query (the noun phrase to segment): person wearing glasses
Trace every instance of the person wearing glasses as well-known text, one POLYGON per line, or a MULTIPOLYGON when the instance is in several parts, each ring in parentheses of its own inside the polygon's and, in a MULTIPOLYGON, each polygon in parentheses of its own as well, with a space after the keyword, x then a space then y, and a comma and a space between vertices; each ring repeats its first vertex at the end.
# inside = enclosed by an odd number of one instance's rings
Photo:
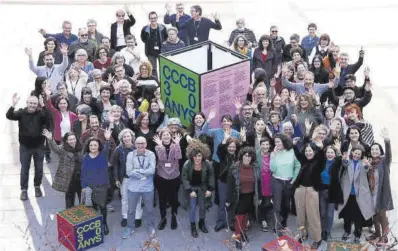
POLYGON ((112 59, 108 56, 108 50, 104 47, 99 47, 96 54, 97 55, 97 59, 93 62, 95 70, 96 69, 102 70, 103 74, 112 63, 112 59))
MULTIPOLYGON (((177 23, 181 23, 185 22, 191 18, 188 14, 184 13, 184 7, 183 3, 177 3, 176 6, 176 14, 170 14, 171 12, 171 6, 168 2, 166 5, 166 13, 164 17, 164 23, 167 24, 171 24, 173 28, 174 27, 177 27, 177 23)), ((186 28, 184 28, 178 30, 178 38, 182 40, 186 45, 187 43, 187 35, 186 28)))
POLYGON ((236 24, 237 28, 232 31, 229 38, 228 43, 229 46, 233 46, 234 44, 235 39, 240 35, 240 36, 244 36, 247 39, 248 43, 248 47, 249 49, 257 47, 257 41, 254 33, 252 30, 245 27, 245 20, 242 18, 240 18, 236 20, 236 24))
POLYGON ((150 24, 143 27, 141 31, 141 39, 145 44, 145 53, 149 60, 152 65, 152 75, 157 77, 157 62, 158 56, 161 52, 161 48, 163 43, 167 38, 167 28, 163 24, 159 24, 157 20, 158 20, 158 16, 156 12, 150 12, 148 17, 149 17, 150 24))
POLYGON ((283 48, 284 48, 286 44, 284 38, 280 36, 278 36, 278 32, 279 30, 277 26, 276 25, 272 25, 270 28, 270 35, 272 42, 274 48, 276 52, 276 62, 278 65, 282 62, 283 48))
POLYGON ((126 47, 125 36, 130 35, 131 35, 130 30, 130 29, 136 22, 135 18, 133 16, 130 12, 127 6, 126 5, 125 10, 120 9, 116 11, 116 13, 117 21, 112 24, 111 27, 111 32, 110 43, 111 49, 113 49, 117 51, 119 51, 125 47, 126 47), (129 19, 125 19, 125 17, 126 13, 129 19))
POLYGON ((88 39, 88 32, 87 28, 82 27, 84 28, 79 28, 78 34, 79 38, 78 40, 74 42, 70 45, 68 54, 70 62, 74 62, 75 60, 75 54, 79 49, 83 49, 87 52, 88 61, 93 62, 95 59, 96 46, 95 43, 88 39))
POLYGON ((97 47, 101 44, 102 39, 104 36, 102 33, 98 32, 97 27, 97 22, 93 19, 88 19, 87 24, 88 34, 88 38, 92 41, 94 42, 97 47))

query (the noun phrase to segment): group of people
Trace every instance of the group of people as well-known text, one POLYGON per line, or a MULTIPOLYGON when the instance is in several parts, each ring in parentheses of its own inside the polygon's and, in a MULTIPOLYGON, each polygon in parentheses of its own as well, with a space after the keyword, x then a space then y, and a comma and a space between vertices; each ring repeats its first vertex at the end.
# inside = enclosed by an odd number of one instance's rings
POLYGON ((162 99, 157 73, 158 54, 208 40, 210 29, 222 29, 217 13, 213 21, 202 16, 202 8, 197 5, 191 7, 191 15, 185 14, 183 4, 176 4, 176 14, 172 14, 170 5, 166 6, 165 24, 171 24, 170 29, 158 22, 156 12, 149 12, 149 25, 143 27, 140 37, 145 46, 145 57, 136 48, 138 41, 130 31, 136 20, 127 9, 116 11, 117 21, 111 25, 110 39, 96 30, 96 20, 87 20, 87 28, 79 28, 77 36, 71 33, 72 27, 69 21, 63 22, 63 33, 49 34, 43 28, 38 31, 45 37, 44 49, 35 63, 31 49, 26 49, 30 68, 37 77, 26 107, 15 110, 20 97, 15 93, 6 115, 8 119, 18 121, 21 169, 21 200, 28 200, 27 194, 30 163, 33 156, 35 169, 34 185, 36 197, 42 197, 41 184, 44 160, 51 162, 51 153, 58 156, 59 163, 52 185, 54 189, 65 193, 66 208, 74 207, 76 194, 80 202, 102 212, 104 234, 108 234, 107 213, 112 210, 115 189, 120 189, 121 209, 121 226, 126 228, 122 238, 129 238, 140 225, 144 208, 150 236, 155 236, 155 229, 162 230, 168 225, 167 211, 170 207, 170 229, 177 229, 177 216, 179 207, 188 210, 192 237, 198 237, 197 224, 200 232, 209 233, 206 224, 206 210, 214 204, 218 207, 214 228, 216 232, 224 228, 235 230, 236 246, 239 250, 249 239, 247 234, 252 224, 259 223, 263 231, 283 234, 289 214, 297 214, 298 227, 303 227, 301 241, 311 235, 313 249, 328 240, 332 234, 335 211, 344 219, 344 241, 349 239, 354 224, 354 242, 360 242, 362 228, 374 226, 375 232, 366 239, 386 243, 389 227, 386 212, 393 209, 390 181, 391 147, 388 131, 383 128, 384 147, 374 141, 372 125, 364 119, 363 108, 372 100, 372 85, 369 68, 365 67, 363 85, 357 86, 355 74, 364 62, 364 50, 360 50, 358 62, 349 65, 348 56, 325 34, 318 37, 316 23, 308 24, 308 35, 301 40, 299 34, 293 34, 288 45, 278 33, 278 26, 271 26, 269 35, 262 35, 257 42, 254 32, 247 28, 243 19, 238 19, 228 41, 230 48, 251 58, 253 78, 245 101, 236 98, 232 101, 236 109, 235 114, 222 114, 219 128, 209 128, 210 122, 216 117, 217 109, 212 109, 208 115, 198 110, 188 128, 182 127, 180 118, 168 118, 162 99), (161 221, 156 226, 154 213, 158 204, 161 221))

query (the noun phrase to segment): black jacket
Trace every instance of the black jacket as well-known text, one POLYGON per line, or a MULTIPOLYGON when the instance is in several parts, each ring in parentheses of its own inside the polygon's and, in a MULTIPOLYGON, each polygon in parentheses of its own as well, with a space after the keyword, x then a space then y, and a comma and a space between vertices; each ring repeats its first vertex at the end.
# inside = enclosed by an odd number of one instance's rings
POLYGON ((329 203, 343 204, 344 203, 344 199, 340 181, 340 176, 342 165, 342 160, 341 156, 337 156, 330 167, 329 172, 330 178, 330 182, 328 190, 328 197, 329 203))
MULTIPOLYGON (((229 174, 229 169, 237 160, 237 154, 233 155, 229 154, 227 149, 227 145, 220 143, 217 149, 217 155, 219 156, 220 162, 220 170, 218 175, 220 180, 221 181, 225 183, 227 182, 228 172, 229 174)), ((236 153, 239 152, 239 146, 237 146, 236 153)))
MULTIPOLYGON (((124 36, 131 35, 130 28, 134 25, 136 21, 134 17, 132 15, 128 15, 128 18, 130 19, 126 19, 123 24, 123 30, 124 36)), ((117 22, 113 23, 112 22, 111 29, 111 38, 110 36, 111 49, 116 49, 117 41, 117 22)))
POLYGON ((277 71, 278 62, 277 57, 276 51, 275 50, 271 50, 267 52, 267 58, 265 62, 263 62, 262 57, 262 51, 258 48, 257 47, 254 51, 253 56, 253 67, 254 69, 259 68, 261 68, 265 70, 267 75, 267 79, 271 79, 277 71))
POLYGON ((24 146, 28 148, 36 148, 44 146, 45 137, 42 134, 43 130, 47 129, 51 131, 51 124, 48 118, 42 110, 31 113, 28 112, 27 108, 21 109, 15 111, 15 107, 10 107, 6 114, 6 118, 14 121, 18 121, 19 129, 19 134, 18 132, 19 139, 19 143, 24 146))

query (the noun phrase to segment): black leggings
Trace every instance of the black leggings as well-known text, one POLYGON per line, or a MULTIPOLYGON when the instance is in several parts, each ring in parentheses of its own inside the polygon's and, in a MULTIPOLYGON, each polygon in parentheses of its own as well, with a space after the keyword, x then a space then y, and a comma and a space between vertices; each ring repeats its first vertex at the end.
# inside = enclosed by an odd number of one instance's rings
POLYGON ((159 199, 159 206, 161 217, 162 219, 166 217, 166 212, 167 204, 168 202, 171 206, 171 211, 172 215, 173 215, 177 214, 178 206, 178 194, 180 183, 180 177, 175 178, 175 179, 168 180, 156 175, 155 177, 156 181, 155 183, 158 191, 159 199))
POLYGON ((81 189, 82 191, 81 183, 79 178, 74 177, 71 182, 69 186, 68 190, 65 194, 65 198, 66 208, 70 208, 74 206, 75 206, 75 198, 77 194, 79 201, 80 204, 81 200, 81 189))
POLYGON ((365 220, 361 212, 357 202, 356 200, 356 196, 354 195, 350 195, 346 205, 345 206, 342 210, 340 214, 342 215, 340 215, 344 220, 344 228, 345 232, 350 233, 351 233, 351 228, 353 222, 355 227, 354 234, 356 237, 360 237, 362 232, 362 228, 364 224, 365 220))

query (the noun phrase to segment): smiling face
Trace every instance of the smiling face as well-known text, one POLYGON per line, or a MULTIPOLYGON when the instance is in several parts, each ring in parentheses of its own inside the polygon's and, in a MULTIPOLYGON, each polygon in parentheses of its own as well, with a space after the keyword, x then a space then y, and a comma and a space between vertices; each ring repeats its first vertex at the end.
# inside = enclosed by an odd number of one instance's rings
POLYGON ((154 114, 155 113, 159 112, 160 108, 158 103, 156 102, 152 102, 151 105, 151 110, 154 114))
POLYGON ((149 123, 149 118, 147 114, 141 121, 141 127, 145 128, 148 127, 149 123))
POLYGON ((71 34, 72 26, 72 25, 68 23, 64 23, 62 29, 63 27, 63 32, 65 35, 69 35, 71 34))
POLYGON ((334 118, 335 114, 333 108, 329 107, 327 109, 326 107, 325 114, 326 119, 330 120, 330 119, 334 118))
POLYGON ((287 135, 290 139, 293 135, 294 131, 292 126, 284 126, 283 129, 283 134, 287 135))
POLYGON ((292 56, 293 62, 299 62, 297 61, 301 60, 301 56, 300 53, 296 52, 295 53, 294 52, 292 56))
POLYGON ((198 114, 197 114, 194 119, 194 122, 196 126, 200 127, 204 124, 205 120, 205 119, 202 115, 198 114))
POLYGON ((142 65, 140 68, 140 75, 145 78, 148 77, 149 77, 149 70, 147 66, 146 65, 142 65))
POLYGON ((157 18, 158 20, 157 14, 151 14, 149 17, 150 24, 155 25, 153 24, 157 24, 157 18))
POLYGON ((343 68, 346 68, 348 65, 348 56, 344 55, 341 55, 339 59, 340 66, 343 68))
POLYGON ((147 141, 142 137, 138 137, 135 143, 136 148, 138 153, 144 153, 146 149, 147 145, 147 141))
POLYGON ((263 48, 266 48, 264 49, 268 48, 269 42, 267 39, 263 39, 265 40, 262 40, 262 44, 263 48))
POLYGON ((237 147, 236 143, 235 142, 231 142, 228 146, 227 150, 229 154, 235 154, 237 147))
POLYGON ((309 107, 309 101, 307 100, 308 99, 302 96, 301 98, 300 96, 299 102, 300 108, 303 109, 308 109, 309 107))
POLYGON ((358 142, 359 140, 360 134, 358 130, 356 129, 351 129, 349 135, 350 141, 353 142, 358 142))
POLYGON ((301 64, 297 65, 297 72, 300 74, 304 74, 306 71, 305 65, 304 64, 301 64))
POLYGON ((353 151, 352 154, 352 159, 355 160, 360 160, 362 157, 362 151, 357 149, 353 151))
POLYGON ((170 144, 172 137, 170 133, 171 132, 165 131, 164 131, 161 137, 161 139, 163 143, 163 144, 168 145, 170 144))
POLYGON ((316 131, 318 132, 317 133, 316 138, 321 141, 324 141, 326 139, 327 135, 327 131, 323 130, 324 129, 320 129, 316 131))
POLYGON ((319 58, 315 58, 313 62, 314 63, 314 67, 318 69, 321 67, 321 62, 319 58))
POLYGON ((38 107, 38 102, 39 104, 38 98, 35 96, 30 96, 27 101, 27 109, 29 113, 32 113, 36 111, 38 107))
POLYGON ((83 113, 82 114, 79 110, 78 113, 78 120, 81 121, 86 121, 87 119, 87 115, 83 113))
POLYGON ((66 100, 65 99, 61 99, 58 104, 59 109, 62 113, 63 112, 67 111, 68 107, 68 104, 66 100))
POLYGON ((279 138, 275 138, 274 142, 277 149, 282 150, 284 149, 284 147, 281 139, 279 138))
POLYGON ((330 147, 328 147, 326 151, 326 158, 329 160, 333 160, 336 156, 336 154, 334 150, 330 147))
POLYGON ((70 135, 69 137, 68 135, 67 141, 66 141, 68 145, 72 147, 73 148, 75 148, 77 140, 75 135, 70 135))
POLYGON ((379 145, 375 145, 377 144, 373 145, 372 144, 371 151, 371 156, 372 158, 376 158, 381 156, 381 151, 379 145))
POLYGON ((239 37, 237 41, 237 43, 238 47, 243 48, 245 45, 245 40, 241 37, 239 37))
POLYGON ((122 23, 123 21, 124 23, 125 16, 125 12, 122 10, 118 10, 116 14, 117 20, 117 21, 122 23))
POLYGON ((100 94, 100 95, 102 99, 102 100, 106 101, 110 99, 110 91, 106 89, 104 89, 100 94))
POLYGON ((122 138, 122 140, 123 144, 127 145, 131 145, 132 144, 132 140, 133 138, 131 134, 129 133, 125 133, 122 138))
POLYGON ((203 155, 200 153, 198 153, 198 154, 193 157, 193 158, 195 165, 201 165, 201 164, 203 160, 203 155))
POLYGON ((251 159, 252 159, 249 153, 247 153, 243 155, 242 158, 242 164, 247 166, 251 164, 251 159))
POLYGON ((91 117, 89 121, 90 128, 94 131, 97 131, 99 128, 99 121, 97 117, 91 117))
POLYGON ((98 154, 99 148, 99 143, 97 141, 93 140, 89 143, 89 149, 90 153, 96 154, 97 152, 98 154))
POLYGON ((244 118, 248 119, 252 117, 253 113, 253 110, 251 106, 249 105, 245 105, 242 107, 242 111, 244 118))
POLYGON ((265 141, 261 143, 260 147, 262 152, 264 153, 268 153, 270 150, 270 143, 269 141, 265 141))
POLYGON ((55 42, 53 41, 48 41, 46 47, 47 45, 47 50, 53 51, 55 48, 55 42))
POLYGON ((265 122, 262 120, 257 120, 254 127, 257 134, 262 134, 264 132, 265 128, 265 122))
POLYGON ((133 100, 129 98, 127 98, 126 101, 126 108, 129 108, 134 109, 135 105, 133 100))
POLYGON ((313 149, 309 146, 308 145, 305 149, 305 156, 307 159, 308 160, 312 160, 314 158, 315 154, 313 149))
POLYGON ((225 117, 222 121, 222 125, 223 129, 230 129, 232 125, 232 121, 226 118, 225 117))

